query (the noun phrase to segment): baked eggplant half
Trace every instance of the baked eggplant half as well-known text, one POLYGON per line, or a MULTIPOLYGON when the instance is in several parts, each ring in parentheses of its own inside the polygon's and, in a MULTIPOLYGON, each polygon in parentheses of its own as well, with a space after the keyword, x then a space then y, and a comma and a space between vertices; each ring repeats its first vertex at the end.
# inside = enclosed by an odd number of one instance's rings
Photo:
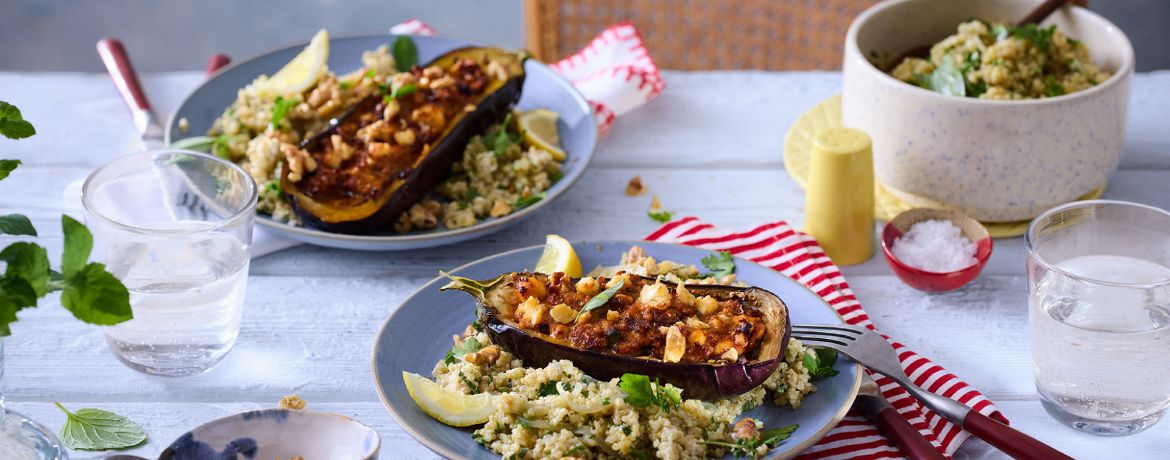
POLYGON ((285 154, 281 184, 296 213, 306 222, 327 231, 347 233, 372 233, 392 226, 399 216, 422 198, 448 174, 454 162, 461 157, 469 139, 500 119, 519 98, 525 76, 524 63, 527 55, 493 48, 463 48, 446 53, 427 65, 394 75, 386 85, 383 93, 363 99, 331 122, 328 128, 302 142, 299 149, 285 154))
POLYGON ((456 276, 440 290, 461 290, 476 298, 478 320, 494 342, 532 366, 543 366, 554 360, 567 359, 593 378, 607 380, 628 373, 643 374, 683 389, 685 397, 709 399, 739 395, 760 385, 775 371, 784 354, 791 328, 786 304, 774 294, 761 288, 689 284, 681 285, 623 273, 610 277, 571 279, 563 273, 545 274, 514 272, 484 282, 456 276))

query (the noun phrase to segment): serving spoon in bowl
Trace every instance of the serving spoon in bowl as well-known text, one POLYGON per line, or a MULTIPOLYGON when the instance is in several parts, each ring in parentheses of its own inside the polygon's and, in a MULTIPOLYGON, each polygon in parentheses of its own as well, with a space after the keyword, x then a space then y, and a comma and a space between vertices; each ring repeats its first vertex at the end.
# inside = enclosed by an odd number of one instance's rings
MULTIPOLYGON (((1034 8, 1023 18, 1016 23, 1017 26, 1024 26, 1028 24, 1037 24, 1041 22, 1058 9, 1066 4, 1069 0, 1046 0, 1034 8)), ((933 45, 929 44, 915 47, 905 51, 886 63, 884 70, 887 73, 892 71, 896 66, 907 58, 921 58, 925 59, 929 58, 930 51, 933 45)))

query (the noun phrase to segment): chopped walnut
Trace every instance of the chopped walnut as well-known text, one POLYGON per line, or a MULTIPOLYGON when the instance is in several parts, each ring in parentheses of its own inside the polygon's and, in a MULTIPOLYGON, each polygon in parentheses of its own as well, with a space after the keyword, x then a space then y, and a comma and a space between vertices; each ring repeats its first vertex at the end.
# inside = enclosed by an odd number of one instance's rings
POLYGON ((404 129, 395 132, 394 137, 395 141, 398 145, 409 146, 415 143, 416 137, 414 132, 408 129, 404 129))
POLYGON ((463 358, 466 362, 477 365, 494 363, 500 355, 500 347, 497 345, 491 345, 476 352, 465 354, 463 358))
POLYGON ((662 206, 657 195, 652 195, 650 207, 650 210, 656 212, 661 210, 662 206))
POLYGON ((749 418, 743 418, 734 424, 731 435, 732 439, 737 441, 742 440, 751 440, 758 439, 760 435, 759 427, 755 419, 749 418))
POLYGON ((501 200, 495 200, 489 214, 493 217, 502 217, 507 215, 512 212, 512 207, 507 203, 501 200))
POLYGON ((316 161, 305 151, 290 144, 281 144, 281 152, 285 155, 289 168, 288 179, 292 182, 296 182, 300 181, 305 173, 314 171, 317 167, 316 161))
POLYGON ((385 106, 383 110, 383 120, 389 120, 396 116, 402 107, 396 99, 391 99, 385 106))
POLYGON ((437 226, 438 219, 436 213, 419 203, 415 203, 408 211, 409 221, 413 228, 424 229, 431 229, 437 226))
POLYGON ((422 72, 423 76, 433 79, 441 77, 445 75, 445 73, 443 69, 437 66, 432 66, 423 69, 422 72))
POLYGON ((302 398, 294 394, 285 396, 279 401, 278 408, 288 410, 304 410, 306 406, 306 402, 302 398))
POLYGON ((354 150, 352 146, 344 142, 341 136, 337 134, 332 134, 329 139, 333 148, 326 152, 323 159, 324 163, 331 168, 338 168, 345 161, 352 157, 354 150))
POLYGON ((508 76, 508 72, 500 63, 496 61, 492 61, 488 63, 486 69, 486 73, 493 78, 500 81, 507 80, 508 76))
POLYGON ((679 362, 684 354, 686 347, 686 340, 681 331, 676 324, 664 329, 666 337, 663 358, 664 362, 679 362))
POLYGON ((367 144, 367 148, 371 156, 378 157, 383 157, 389 155, 391 151, 391 147, 390 144, 382 142, 375 142, 367 144))
POLYGON ((612 310, 608 310, 606 314, 606 319, 611 322, 616 322, 620 319, 621 315, 616 311, 612 310))
POLYGON ((464 108, 464 112, 469 112, 467 113, 473 112, 476 110, 476 106, 473 104, 466 104, 464 108))
POLYGON ((626 196, 636 196, 644 192, 645 188, 641 180, 640 176, 633 176, 628 183, 625 192, 626 196))
POLYGON ((446 117, 439 106, 433 104, 429 104, 418 108, 411 114, 411 120, 420 124, 424 132, 431 131, 439 131, 446 123, 446 117))

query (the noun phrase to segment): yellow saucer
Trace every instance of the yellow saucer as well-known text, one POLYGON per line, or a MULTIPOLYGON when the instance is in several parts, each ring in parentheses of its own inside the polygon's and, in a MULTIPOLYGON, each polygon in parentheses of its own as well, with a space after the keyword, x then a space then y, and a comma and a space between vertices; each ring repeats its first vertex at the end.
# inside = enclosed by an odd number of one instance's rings
MULTIPOLYGON (((827 128, 843 126, 841 107, 841 96, 837 94, 821 102, 806 112, 793 123, 785 135, 783 156, 785 168, 793 180, 803 188, 807 188, 807 177, 810 165, 810 153, 813 147, 813 140, 817 132, 827 128)), ((888 221, 901 212, 918 207, 901 199, 875 179, 875 214, 878 220, 888 221)), ((1013 237, 1024 235, 1030 220, 1012 222, 981 222, 993 238, 1013 237)), ((1099 198, 1105 189, 1104 185, 1077 199, 1082 200, 1099 198)), ((926 197, 915 196, 916 201, 929 204, 929 207, 949 208, 926 197)))

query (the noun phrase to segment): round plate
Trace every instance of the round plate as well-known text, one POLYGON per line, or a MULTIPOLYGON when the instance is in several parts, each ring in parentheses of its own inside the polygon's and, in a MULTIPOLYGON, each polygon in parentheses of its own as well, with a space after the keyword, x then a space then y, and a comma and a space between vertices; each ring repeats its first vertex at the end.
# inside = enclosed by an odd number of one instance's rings
MULTIPOLYGON (((824 129, 843 126, 841 107, 841 95, 837 94, 819 103, 804 113, 791 125, 785 136, 783 158, 785 168, 791 178, 802 188, 807 188, 808 175, 811 164, 810 160, 815 134, 824 129)), ((902 212, 919 207, 948 208, 948 206, 926 197, 897 190, 875 181, 875 215, 880 220, 889 221, 902 212)), ((1017 237, 1024 234, 1031 221, 1031 220, 1011 222, 981 222, 993 238, 1017 237)), ((1087 200, 1099 198, 1106 187, 1103 185, 1076 200, 1087 200)))
POLYGON ((348 417, 332 413, 278 409, 266 409, 239 413, 208 422, 182 435, 160 454, 159 460, 190 459, 237 458, 237 454, 244 458, 275 459, 293 458, 322 459, 342 458, 368 460, 377 460, 380 447, 380 437, 375 430, 348 417))
MULTIPOLYGON (((436 278, 411 295, 385 322, 374 343, 372 364, 375 381, 380 397, 392 415, 403 428, 428 448, 447 458, 493 459, 499 457, 471 439, 471 429, 453 428, 435 420, 418 408, 407 392, 401 374, 404 370, 429 377, 434 366, 451 346, 450 336, 461 333, 474 318, 474 302, 467 294, 437 290, 447 279, 436 278)), ((745 414, 763 421, 769 427, 800 424, 790 438, 770 453, 768 458, 790 458, 811 446, 841 420, 851 405, 860 385, 860 366, 840 359, 834 367, 841 372, 837 376, 815 381, 818 390, 805 398, 800 409, 778 408, 768 402, 745 414)), ((752 262, 736 258, 736 272, 738 280, 772 291, 786 302, 793 323, 843 323, 835 311, 813 292, 780 273, 752 262)), ((573 242, 585 268, 615 264, 632 245, 640 245, 657 260, 670 260, 687 264, 700 264, 700 259, 712 252, 700 248, 662 243, 661 242, 573 242)), ((488 257, 453 270, 451 274, 478 279, 488 279, 505 272, 529 270, 541 254, 544 246, 533 246, 488 257)))
MULTIPOLYGON (((545 199, 505 217, 484 219, 474 226, 450 230, 441 227, 435 230, 400 234, 388 229, 384 232, 366 235, 356 235, 326 232, 310 227, 296 227, 258 213, 256 222, 283 236, 311 244, 357 250, 401 250, 446 245, 486 235, 529 217, 557 198, 579 179, 593 155, 597 139, 597 129, 590 106, 571 84, 550 68, 531 58, 525 63, 526 77, 517 107, 523 110, 545 108, 557 112, 560 139, 568 157, 563 164, 564 177, 548 190, 545 199)), ((237 92, 261 74, 271 75, 289 61, 308 44, 304 43, 277 50, 232 65, 220 71, 206 81, 182 102, 167 122, 166 142, 206 133, 216 118, 235 101, 237 92), (179 132, 178 119, 188 119, 189 129, 184 133, 179 132)), ((391 43, 394 37, 389 35, 372 35, 335 38, 330 39, 329 68, 340 75, 361 67, 360 53, 391 43)), ((452 49, 477 45, 466 41, 439 37, 414 36, 421 62, 427 62, 452 49)))

